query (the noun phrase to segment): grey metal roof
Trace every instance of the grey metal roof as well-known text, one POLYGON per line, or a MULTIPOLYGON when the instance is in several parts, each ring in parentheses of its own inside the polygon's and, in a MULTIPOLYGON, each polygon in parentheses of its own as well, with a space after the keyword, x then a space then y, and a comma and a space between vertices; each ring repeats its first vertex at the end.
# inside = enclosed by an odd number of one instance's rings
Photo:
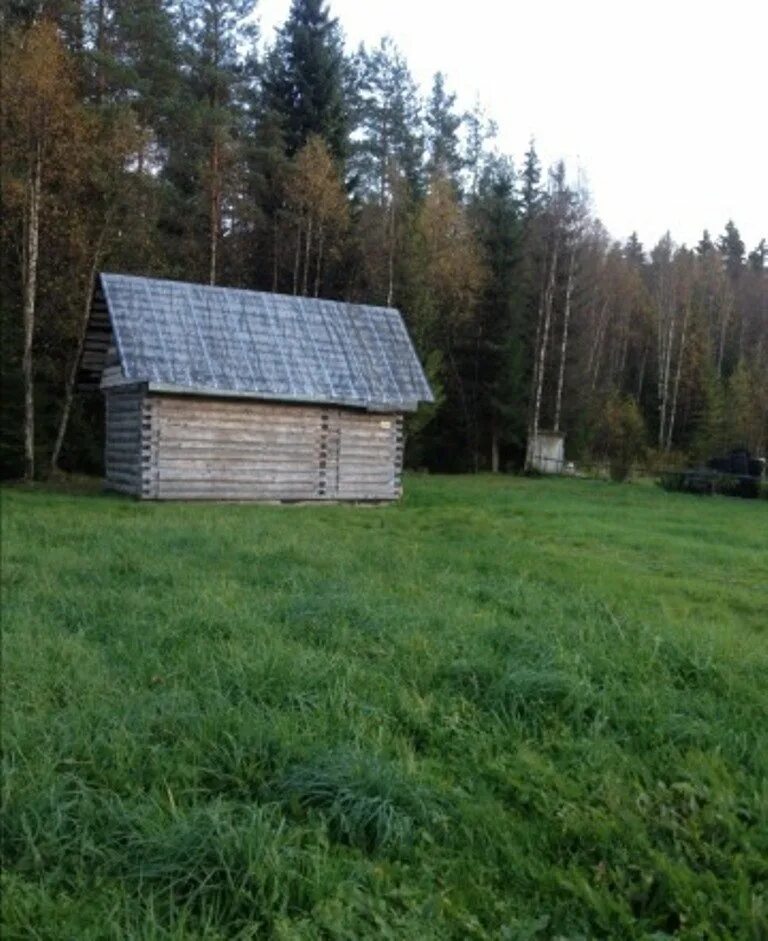
POLYGON ((393 309, 115 274, 101 274, 101 284, 125 380, 147 382, 156 389, 215 395, 230 395, 408 410, 416 408, 419 401, 433 401, 432 394, 400 313, 393 309))

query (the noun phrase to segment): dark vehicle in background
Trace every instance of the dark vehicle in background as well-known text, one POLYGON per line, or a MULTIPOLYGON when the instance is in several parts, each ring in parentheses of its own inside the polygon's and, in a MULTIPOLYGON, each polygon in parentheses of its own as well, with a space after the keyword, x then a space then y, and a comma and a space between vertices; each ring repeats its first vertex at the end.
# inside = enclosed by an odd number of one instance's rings
POLYGON ((726 457, 712 457, 705 466, 665 472, 661 475, 660 484, 665 490, 703 494, 720 494, 745 498, 755 498, 760 497, 766 470, 766 459, 753 457, 746 448, 735 448, 726 457))

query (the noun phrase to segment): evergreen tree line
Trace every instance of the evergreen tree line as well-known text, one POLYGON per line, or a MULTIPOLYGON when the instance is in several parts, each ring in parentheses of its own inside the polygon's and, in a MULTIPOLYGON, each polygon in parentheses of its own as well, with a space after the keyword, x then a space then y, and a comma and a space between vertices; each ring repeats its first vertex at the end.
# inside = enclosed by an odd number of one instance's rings
POLYGON ((608 455, 626 428, 663 463, 683 454, 693 460, 741 443, 762 454, 768 445, 768 273, 766 240, 748 252, 732 220, 717 239, 705 231, 696 247, 677 246, 668 234, 647 251, 634 234, 623 244, 612 239, 591 211, 588 192, 571 182, 562 163, 542 169, 533 141, 519 163, 497 150, 494 125, 479 105, 464 114, 441 73, 424 96, 392 40, 346 54, 341 29, 323 0, 295 0, 273 44, 262 53, 251 0, 16 0, 5 7, 2 44, 2 305, 3 391, 0 467, 4 476, 44 474, 54 468, 98 471, 102 441, 100 396, 76 394, 74 383, 93 281, 101 269, 398 307, 402 311, 437 397, 407 423, 407 463, 452 471, 522 467, 528 441, 542 428, 563 431, 569 459, 580 460, 608 455))

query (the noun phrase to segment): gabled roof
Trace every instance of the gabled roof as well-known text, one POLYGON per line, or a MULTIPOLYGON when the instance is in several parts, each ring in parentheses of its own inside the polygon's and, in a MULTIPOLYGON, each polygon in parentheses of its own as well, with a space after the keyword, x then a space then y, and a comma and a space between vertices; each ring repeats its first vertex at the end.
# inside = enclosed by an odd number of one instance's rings
POLYGON ((117 352, 124 381, 147 382, 151 389, 221 396, 231 395, 398 410, 414 410, 419 402, 434 400, 400 313, 393 309, 115 274, 102 274, 94 298, 81 375, 86 379, 104 365, 109 330, 117 352))

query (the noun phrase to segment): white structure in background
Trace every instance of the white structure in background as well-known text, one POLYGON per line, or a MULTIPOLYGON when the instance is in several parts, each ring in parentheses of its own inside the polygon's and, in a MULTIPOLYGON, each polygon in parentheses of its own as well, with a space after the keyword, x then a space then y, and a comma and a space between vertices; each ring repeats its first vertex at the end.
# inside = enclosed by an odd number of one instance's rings
POLYGON ((537 435, 528 442, 528 453, 526 464, 531 469, 544 474, 559 474, 563 472, 565 462, 564 455, 564 433, 540 430, 537 435))

